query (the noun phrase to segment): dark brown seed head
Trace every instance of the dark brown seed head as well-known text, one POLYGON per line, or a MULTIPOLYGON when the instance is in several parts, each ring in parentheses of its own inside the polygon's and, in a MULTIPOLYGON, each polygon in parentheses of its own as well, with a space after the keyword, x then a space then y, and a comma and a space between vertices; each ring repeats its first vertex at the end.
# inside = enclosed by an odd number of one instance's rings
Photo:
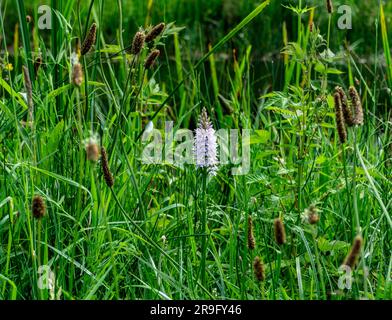
POLYGON ((354 125, 363 125, 364 119, 363 110, 361 100, 359 95, 355 87, 351 86, 349 89, 349 93, 352 103, 354 110, 354 116, 353 121, 354 125))
POLYGON ((265 269, 263 264, 261 260, 257 255, 254 260, 253 266, 254 268, 254 272, 256 279, 260 282, 264 281, 265 279, 265 269))
POLYGON ((137 31, 133 39, 131 51, 132 54, 135 55, 139 54, 143 48, 145 41, 145 37, 144 33, 139 31, 138 33, 137 31))
POLYGON ((363 238, 359 235, 355 237, 352 247, 349 253, 345 259, 343 265, 345 265, 351 268, 351 270, 353 270, 357 262, 358 258, 360 255, 361 249, 363 242, 363 238))
POLYGON ((336 125, 339 137, 341 144, 345 143, 347 139, 347 133, 343 114, 341 101, 339 93, 335 93, 334 96, 335 111, 336 119, 336 125))
POLYGON ((354 121, 351 109, 348 103, 347 97, 342 87, 337 86, 335 89, 335 92, 339 93, 344 117, 345 123, 350 127, 354 125, 354 121))
POLYGON ((283 245, 286 241, 286 236, 284 224, 280 218, 276 218, 274 221, 274 229, 275 239, 278 245, 283 245))
POLYGON ((318 223, 319 219, 318 211, 315 205, 313 205, 313 204, 309 206, 308 211, 308 220, 309 224, 313 225, 318 223))
POLYGON ((44 201, 42 197, 38 195, 37 195, 33 197, 32 204, 32 213, 34 218, 39 219, 43 218, 45 216, 46 210, 46 206, 44 201))
POLYGON ((109 166, 106 150, 103 146, 101 149, 101 161, 102 169, 105 181, 108 187, 111 188, 114 184, 114 180, 111 172, 109 166))
POLYGON ((97 28, 96 23, 93 23, 90 28, 88 33, 82 45, 81 50, 81 55, 84 55, 88 53, 91 49, 94 44, 95 44, 96 40, 96 34, 97 28))
POLYGON ((76 62, 73 67, 72 74, 72 82, 75 86, 80 87, 83 81, 83 72, 82 65, 78 62, 76 62))
POLYGON ((248 247, 251 251, 252 250, 255 248, 255 240, 253 232, 253 223, 252 218, 250 215, 248 218, 248 247))
POLYGON ((147 69, 151 68, 154 64, 159 55, 160 55, 160 51, 158 49, 154 49, 147 57, 144 65, 145 69, 147 69))
POLYGON ((165 27, 165 23, 159 23, 159 24, 153 27, 150 32, 146 35, 145 40, 145 42, 149 43, 150 42, 157 38, 163 31, 165 27))
POLYGON ((333 13, 333 5, 332 0, 328 0, 326 1, 327 9, 327 10, 329 14, 333 13))
POLYGON ((99 158, 99 148, 96 142, 90 141, 86 146, 86 150, 87 158, 89 161, 96 162, 99 158))

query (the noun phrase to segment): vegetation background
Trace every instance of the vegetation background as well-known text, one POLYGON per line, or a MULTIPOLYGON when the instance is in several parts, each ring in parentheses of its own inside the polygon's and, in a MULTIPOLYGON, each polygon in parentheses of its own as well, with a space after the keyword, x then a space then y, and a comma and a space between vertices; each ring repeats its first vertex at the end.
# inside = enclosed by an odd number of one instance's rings
POLYGON ((1 83, 0 118, 0 299, 392 299, 392 249, 392 188, 392 62, 390 48, 392 32, 392 2, 333 0, 334 14, 328 14, 326 1, 265 1, 224 0, 12 1, 2 0, 0 4, 1 83), (206 177, 192 166, 177 168, 170 164, 144 165, 139 158, 144 145, 137 138, 150 120, 160 130, 165 120, 174 120, 175 126, 195 129, 202 106, 207 108, 214 128, 251 129, 251 170, 246 176, 231 176, 229 166, 222 166, 215 177, 206 177), (348 129, 348 139, 341 145, 336 128, 333 94, 336 85, 358 88, 365 114, 364 125, 348 129), (92 22, 99 26, 94 48, 80 59, 84 75, 82 87, 75 86, 72 77, 71 53, 76 50, 78 37, 82 42, 92 22), (140 28, 147 30, 161 21, 167 23, 163 35, 144 49, 137 59, 125 51, 140 28), (106 148, 115 182, 111 189, 105 183, 100 163, 86 159, 86 144, 92 141, 106 148), (350 278, 339 269, 358 233, 363 239, 359 260, 350 278), (48 4, 55 12, 51 30, 38 30, 39 6, 48 4), (21 66, 27 66, 31 76, 34 110, 29 123, 29 107, 19 92, 26 92, 26 81, 21 66), (337 27, 339 5, 348 5, 352 10, 352 30, 342 30, 337 27), (33 219, 31 201, 37 194, 46 202, 45 218, 33 219), (278 217, 284 222, 287 238, 284 245, 277 245, 272 222, 278 217), (162 52, 152 70, 144 70, 143 61, 154 46, 162 52), (254 264, 257 255, 264 267, 262 281, 255 275, 254 264), (321 220, 313 226, 309 222, 309 214, 313 209, 321 220), (39 56, 43 65, 37 70, 34 66, 39 56), (255 240, 255 248, 249 245, 250 236, 255 240))

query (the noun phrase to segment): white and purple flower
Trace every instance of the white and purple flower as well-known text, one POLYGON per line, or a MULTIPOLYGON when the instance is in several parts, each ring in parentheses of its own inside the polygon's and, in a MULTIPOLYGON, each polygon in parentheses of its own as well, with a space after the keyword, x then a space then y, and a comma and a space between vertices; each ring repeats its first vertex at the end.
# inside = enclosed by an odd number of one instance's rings
POLYGON ((210 175, 215 175, 218 168, 217 149, 217 140, 214 128, 213 128, 205 108, 204 107, 200 116, 198 128, 195 130, 194 151, 195 159, 197 168, 207 168, 207 170, 210 175))

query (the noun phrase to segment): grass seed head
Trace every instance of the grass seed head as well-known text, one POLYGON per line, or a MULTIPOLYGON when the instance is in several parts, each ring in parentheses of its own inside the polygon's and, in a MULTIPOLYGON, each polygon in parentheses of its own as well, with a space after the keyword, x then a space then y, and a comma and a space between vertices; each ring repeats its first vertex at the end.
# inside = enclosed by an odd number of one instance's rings
POLYGON ((99 149, 98 144, 94 141, 89 141, 86 146, 86 150, 87 158, 88 160, 94 162, 98 161, 99 157, 99 149))
POLYGON ((73 65, 72 76, 72 82, 75 86, 80 87, 83 81, 83 72, 82 65, 78 62, 77 62, 73 65))
POLYGON ((150 69, 154 64, 156 60, 160 54, 160 51, 158 49, 154 49, 154 50, 150 52, 150 53, 147 57, 144 65, 145 69, 150 69))
POLYGON ((360 255, 361 249, 363 242, 363 238, 359 235, 355 237, 353 244, 349 253, 345 259, 343 265, 345 265, 351 268, 351 270, 353 270, 355 266, 360 255))
POLYGON ((276 218, 274 221, 274 227, 275 241, 276 241, 278 245, 283 245, 286 241, 286 236, 284 224, 280 218, 276 218))
POLYGON ((349 89, 349 93, 354 109, 354 116, 353 121, 354 125, 363 125, 364 119, 364 117, 362 105, 360 97, 357 91, 354 86, 351 86, 349 89))
POLYGON ((354 125, 354 121, 351 109, 349 103, 348 105, 348 100, 346 95, 342 87, 337 86, 335 89, 335 92, 339 93, 341 102, 342 109, 344 117, 345 123, 350 127, 354 125))
POLYGON ((347 133, 345 125, 344 117, 342 109, 342 105, 341 101, 340 94, 336 92, 334 95, 335 112, 336 118, 336 124, 339 137, 341 144, 344 144, 347 140, 347 133))
POLYGON ((253 223, 252 218, 250 215, 248 218, 248 248, 251 250, 255 249, 255 240, 253 230, 253 223))
POLYGON ((90 28, 88 33, 81 47, 81 55, 84 55, 88 53, 91 49, 94 44, 95 44, 96 40, 96 34, 97 28, 96 23, 93 23, 90 28))
POLYGON ((332 0, 327 0, 326 2, 327 10, 329 14, 333 13, 333 5, 332 0))
POLYGON ((45 216, 46 210, 46 206, 44 201, 42 197, 38 195, 37 195, 33 197, 32 204, 32 213, 34 218, 39 219, 43 218, 45 216))
POLYGON ((138 31, 135 35, 132 42, 131 52, 133 55, 137 55, 140 53, 143 48, 145 41, 145 36, 143 32, 138 31))
POLYGON ((150 32, 146 35, 145 40, 145 42, 149 43, 150 42, 157 38, 163 31, 165 27, 165 23, 162 22, 152 28, 150 32))
POLYGON ((103 146, 101 149, 101 161, 102 169, 105 181, 108 187, 111 188, 114 184, 114 180, 111 172, 109 166, 106 150, 103 146))
POLYGON ((260 282, 264 281, 265 279, 265 270, 264 265, 261 260, 257 255, 254 260, 253 266, 254 268, 254 272, 256 279, 260 282))
POLYGON ((311 204, 307 210, 308 210, 308 220, 309 224, 313 225, 318 223, 319 219, 318 211, 315 205, 311 204))

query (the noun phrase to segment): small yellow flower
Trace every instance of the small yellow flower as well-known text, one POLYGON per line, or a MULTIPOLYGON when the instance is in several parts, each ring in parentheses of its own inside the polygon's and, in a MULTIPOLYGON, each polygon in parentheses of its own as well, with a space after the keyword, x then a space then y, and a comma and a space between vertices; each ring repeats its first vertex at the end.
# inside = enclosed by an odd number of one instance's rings
POLYGON ((13 69, 13 65, 10 63, 9 63, 5 65, 5 69, 8 71, 12 71, 13 69))

